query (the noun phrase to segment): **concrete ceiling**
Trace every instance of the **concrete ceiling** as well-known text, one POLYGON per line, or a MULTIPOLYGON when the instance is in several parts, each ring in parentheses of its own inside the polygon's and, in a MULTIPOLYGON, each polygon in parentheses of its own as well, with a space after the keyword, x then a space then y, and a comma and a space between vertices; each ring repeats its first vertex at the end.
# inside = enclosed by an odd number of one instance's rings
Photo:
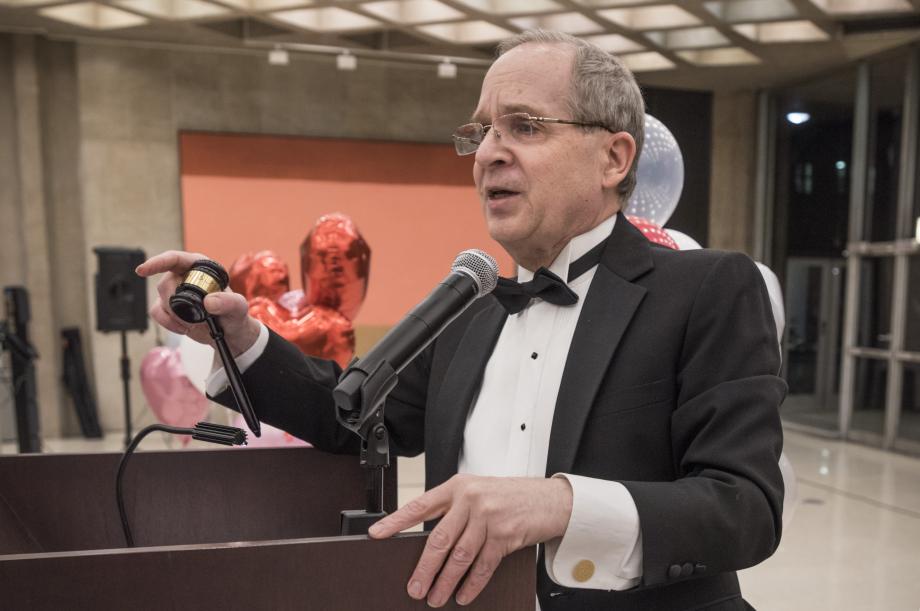
POLYGON ((645 85, 714 90, 746 89, 793 82, 920 39, 920 0, 689 0, 681 2, 650 0, 0 0, 0 31, 40 33, 58 39, 99 38, 126 44, 173 44, 247 48, 254 52, 283 51, 274 58, 283 64, 284 52, 338 53, 347 49, 359 62, 362 55, 401 61, 441 62, 447 57, 461 69, 483 69, 492 57, 496 41, 527 28, 559 29, 590 40, 623 57, 645 85))

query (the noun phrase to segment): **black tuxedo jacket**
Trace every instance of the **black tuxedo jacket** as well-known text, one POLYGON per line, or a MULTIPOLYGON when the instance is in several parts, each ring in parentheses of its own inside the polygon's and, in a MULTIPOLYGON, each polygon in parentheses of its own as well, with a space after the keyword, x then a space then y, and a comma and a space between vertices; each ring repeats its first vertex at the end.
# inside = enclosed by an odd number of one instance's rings
MULTIPOLYGON (((547 476, 561 472, 619 481, 628 489, 637 506, 642 535, 643 573, 640 587, 624 592, 564 588, 550 581, 541 562, 538 566, 538 592, 542 609, 745 609, 734 570, 755 565, 773 553, 780 539, 783 486, 778 464, 783 439, 777 410, 787 387, 776 375, 780 364, 770 303, 757 267, 744 255, 705 250, 678 252, 652 245, 621 214, 611 234, 581 311, 561 381, 548 450, 547 476)), ((495 299, 489 295, 477 301, 403 371, 385 409, 393 451, 401 455, 426 454, 426 488, 437 486, 456 474, 465 423, 491 353, 507 315, 495 299)), ((243 375, 261 419, 332 452, 358 452, 358 437, 337 425, 330 391, 341 372, 335 363, 306 357, 273 333, 265 352, 243 375)), ((232 398, 226 393, 217 399, 230 406, 232 398)))

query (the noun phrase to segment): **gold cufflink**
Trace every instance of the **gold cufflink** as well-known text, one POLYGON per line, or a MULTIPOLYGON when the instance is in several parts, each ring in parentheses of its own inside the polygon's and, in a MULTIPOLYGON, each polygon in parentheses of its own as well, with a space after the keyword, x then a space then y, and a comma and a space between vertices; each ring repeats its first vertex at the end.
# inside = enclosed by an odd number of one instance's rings
POLYGON ((572 575, 576 582, 582 583, 586 582, 592 578, 595 572, 595 566, 593 562, 589 560, 580 560, 573 569, 572 575))

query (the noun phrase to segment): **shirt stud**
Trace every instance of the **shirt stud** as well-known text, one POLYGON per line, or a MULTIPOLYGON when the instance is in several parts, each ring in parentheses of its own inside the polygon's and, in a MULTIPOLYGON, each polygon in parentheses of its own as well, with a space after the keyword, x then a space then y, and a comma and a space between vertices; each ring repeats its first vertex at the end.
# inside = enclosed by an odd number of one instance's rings
POLYGON ((538 357, 538 353, 534 352, 531 355, 531 359, 532 359, 536 360, 538 357))

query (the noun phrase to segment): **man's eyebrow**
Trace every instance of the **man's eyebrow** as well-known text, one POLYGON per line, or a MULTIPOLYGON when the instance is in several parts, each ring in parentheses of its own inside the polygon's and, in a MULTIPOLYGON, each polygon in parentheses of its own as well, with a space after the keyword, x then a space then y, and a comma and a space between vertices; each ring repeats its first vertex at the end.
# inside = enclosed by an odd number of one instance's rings
MULTIPOLYGON (((511 104, 500 108, 497 116, 501 116, 514 113, 526 113, 533 116, 542 116, 541 112, 536 110, 532 107, 525 104, 511 104)), ((477 112, 472 115, 470 122, 477 123, 487 124, 491 122, 492 118, 480 112, 477 112)))

